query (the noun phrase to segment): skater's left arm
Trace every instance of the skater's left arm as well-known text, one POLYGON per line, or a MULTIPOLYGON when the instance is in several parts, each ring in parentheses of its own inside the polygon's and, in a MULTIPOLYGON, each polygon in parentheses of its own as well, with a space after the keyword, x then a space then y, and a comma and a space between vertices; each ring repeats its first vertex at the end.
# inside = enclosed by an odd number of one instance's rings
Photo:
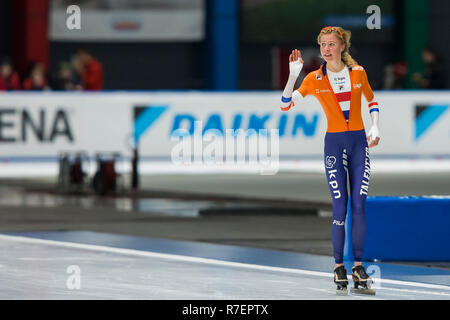
POLYGON ((369 144, 369 148, 378 145, 380 138, 379 130, 378 126, 379 120, 379 106, 376 100, 370 85, 368 81, 367 74, 363 68, 362 87, 363 93, 368 103, 369 110, 372 121, 372 126, 368 133, 367 137, 367 141, 369 144))
POLYGON ((380 138, 378 126, 379 115, 379 111, 377 110, 371 110, 370 113, 372 121, 372 126, 368 133, 367 140, 369 144, 369 148, 378 145, 380 138))

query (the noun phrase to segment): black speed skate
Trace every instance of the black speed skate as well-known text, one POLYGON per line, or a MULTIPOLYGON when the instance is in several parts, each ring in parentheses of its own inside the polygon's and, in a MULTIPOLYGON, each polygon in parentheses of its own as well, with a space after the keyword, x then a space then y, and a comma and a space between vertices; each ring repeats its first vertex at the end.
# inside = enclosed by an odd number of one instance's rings
POLYGON ((342 265, 343 266, 336 267, 334 270, 334 281, 337 285, 336 294, 341 295, 345 295, 349 294, 347 289, 348 283, 347 272, 344 266, 342 265))
POLYGON ((372 283, 373 285, 373 280, 368 276, 363 266, 359 265, 360 266, 354 266, 352 269, 352 278, 354 283, 354 287, 350 289, 352 293, 359 294, 374 295, 377 293, 372 289, 371 288, 372 283))

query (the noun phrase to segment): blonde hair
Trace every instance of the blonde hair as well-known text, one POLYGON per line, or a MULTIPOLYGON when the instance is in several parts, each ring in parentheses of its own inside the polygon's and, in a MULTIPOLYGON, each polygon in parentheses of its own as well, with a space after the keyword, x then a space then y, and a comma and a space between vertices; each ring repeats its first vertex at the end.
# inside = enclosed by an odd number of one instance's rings
POLYGON ((343 62, 347 67, 351 67, 358 64, 351 56, 349 53, 349 49, 351 45, 350 41, 351 35, 351 31, 343 29, 344 28, 338 27, 326 27, 322 29, 317 37, 317 42, 320 46, 320 40, 322 35, 327 34, 334 33, 337 37, 337 38, 341 40, 341 43, 345 44, 345 48, 343 52, 341 54, 341 59, 343 62))

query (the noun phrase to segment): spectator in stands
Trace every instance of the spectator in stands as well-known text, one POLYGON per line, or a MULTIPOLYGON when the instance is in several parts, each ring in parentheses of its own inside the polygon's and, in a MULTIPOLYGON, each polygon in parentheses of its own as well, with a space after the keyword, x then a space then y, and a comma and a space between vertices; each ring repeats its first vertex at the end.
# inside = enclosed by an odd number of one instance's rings
POLYGON ((81 90, 83 89, 80 76, 68 62, 61 62, 60 66, 56 80, 54 84, 54 89, 59 90, 81 90))
POLYGON ((81 72, 82 72, 83 86, 85 90, 103 90, 103 82, 104 78, 103 71, 103 67, 99 60, 92 56, 90 53, 83 49, 77 51, 77 56, 80 61, 82 65, 81 72))
POLYGON ((31 70, 28 77, 24 80, 23 85, 23 89, 26 90, 46 90, 50 89, 50 88, 46 79, 45 68, 43 64, 41 63, 33 63, 31 70))
POLYGON ((76 54, 74 55, 73 55, 71 60, 70 62, 71 68, 73 71, 74 76, 79 79, 79 82, 82 89, 83 89, 83 78, 84 67, 82 62, 77 54, 76 54))
POLYGON ((0 90, 21 90, 20 81, 18 74, 13 68, 11 61, 9 58, 4 58, 1 63, 0 70, 0 90))
POLYGON ((442 89, 446 87, 445 82, 443 68, 440 60, 438 55, 434 49, 428 47, 422 50, 422 59, 425 65, 423 73, 414 73, 413 78, 414 82, 421 88, 426 89, 442 89))
POLYGON ((383 71, 382 88, 385 89, 401 89, 405 88, 405 82, 408 70, 407 63, 404 61, 400 61, 393 64, 390 64, 385 67, 383 71))

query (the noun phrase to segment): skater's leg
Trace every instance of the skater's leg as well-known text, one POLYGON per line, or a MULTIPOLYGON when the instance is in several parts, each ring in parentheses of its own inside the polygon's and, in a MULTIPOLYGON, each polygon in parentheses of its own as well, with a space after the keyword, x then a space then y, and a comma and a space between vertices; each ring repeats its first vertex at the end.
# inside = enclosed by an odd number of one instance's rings
POLYGON ((368 192, 370 173, 370 166, 369 151, 366 140, 364 130, 362 135, 355 135, 349 158, 349 169, 350 191, 352 222, 352 226, 351 235, 355 265, 360 265, 363 257, 363 253, 366 229, 365 214, 365 204, 368 192))
POLYGON ((344 149, 341 142, 343 136, 337 133, 331 134, 327 133, 325 139, 325 149, 324 156, 326 176, 328 182, 333 204, 333 219, 331 228, 331 232, 335 262, 337 267, 343 264, 343 254, 345 239, 345 221, 347 210, 347 201, 348 197, 347 186, 347 173, 343 164, 343 151, 344 149))

